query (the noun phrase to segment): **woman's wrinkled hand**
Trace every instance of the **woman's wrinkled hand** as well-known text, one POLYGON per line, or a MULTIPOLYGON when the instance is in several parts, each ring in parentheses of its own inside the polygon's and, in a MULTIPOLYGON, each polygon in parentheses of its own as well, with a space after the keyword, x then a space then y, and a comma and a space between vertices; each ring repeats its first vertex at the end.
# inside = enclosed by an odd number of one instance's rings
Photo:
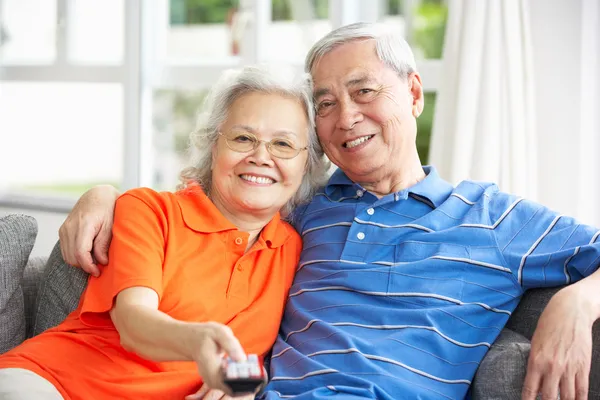
POLYGON ((227 326, 216 322, 207 322, 198 325, 197 332, 193 341, 191 355, 197 366, 204 383, 209 389, 220 391, 231 396, 231 391, 223 382, 222 364, 225 353, 234 361, 245 361, 246 355, 241 345, 231 329, 227 326))

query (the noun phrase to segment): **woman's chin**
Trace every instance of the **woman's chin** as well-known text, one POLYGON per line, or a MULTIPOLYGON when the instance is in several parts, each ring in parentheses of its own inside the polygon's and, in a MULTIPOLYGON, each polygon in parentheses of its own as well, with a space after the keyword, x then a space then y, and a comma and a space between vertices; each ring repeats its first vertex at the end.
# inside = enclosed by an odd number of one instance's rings
POLYGON ((270 214, 274 215, 278 211, 280 210, 283 205, 279 205, 275 204, 271 201, 254 201, 247 199, 243 199, 240 203, 241 207, 241 211, 246 213, 265 214, 270 214))

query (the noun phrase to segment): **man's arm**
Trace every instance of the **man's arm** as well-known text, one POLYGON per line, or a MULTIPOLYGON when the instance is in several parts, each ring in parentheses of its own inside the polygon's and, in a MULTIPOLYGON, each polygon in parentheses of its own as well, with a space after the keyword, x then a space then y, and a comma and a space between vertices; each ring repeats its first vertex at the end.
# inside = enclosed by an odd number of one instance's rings
POLYGON ((541 392, 544 399, 556 399, 559 392, 562 399, 587 399, 592 349, 591 337, 593 323, 600 317, 600 274, 597 270, 600 259, 599 231, 595 228, 580 224, 572 218, 559 215, 543 206, 502 193, 497 193, 491 201, 490 207, 492 211, 491 220, 498 223, 494 230, 501 252, 519 284, 525 289, 569 285, 557 293, 551 300, 540 318, 533 338, 522 399, 533 400, 541 392))
POLYGON ((99 185, 87 191, 78 201, 58 231, 62 256, 66 263, 80 267, 87 272, 97 277, 100 273, 98 264, 106 265, 108 261, 108 250, 112 236, 112 228, 115 203, 120 194, 118 190, 109 185, 99 185))

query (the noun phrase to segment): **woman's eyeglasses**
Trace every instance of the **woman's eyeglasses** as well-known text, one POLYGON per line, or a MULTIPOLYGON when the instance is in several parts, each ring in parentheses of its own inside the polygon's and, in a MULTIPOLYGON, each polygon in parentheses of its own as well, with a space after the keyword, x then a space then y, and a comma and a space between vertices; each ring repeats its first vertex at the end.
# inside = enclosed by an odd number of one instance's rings
POLYGON ((269 153, 273 156, 282 159, 291 159, 297 156, 302 151, 307 150, 308 146, 306 147, 299 148, 290 140, 283 138, 275 138, 270 141, 259 140, 254 134, 245 131, 233 130, 227 133, 219 132, 218 133, 225 138, 227 146, 232 150, 237 152, 244 153, 250 152, 256 150, 261 143, 264 142, 269 153))

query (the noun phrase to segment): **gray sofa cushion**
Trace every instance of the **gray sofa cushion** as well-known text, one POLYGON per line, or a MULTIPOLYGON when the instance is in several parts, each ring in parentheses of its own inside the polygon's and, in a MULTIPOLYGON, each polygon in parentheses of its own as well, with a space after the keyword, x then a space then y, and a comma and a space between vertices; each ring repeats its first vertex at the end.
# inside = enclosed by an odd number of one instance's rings
POLYGON ((62 322, 71 312, 77 308, 81 296, 87 284, 88 274, 80 268, 76 268, 69 265, 64 262, 61 255, 59 242, 58 241, 48 259, 38 290, 36 304, 35 320, 33 326, 33 335, 37 335, 47 329, 55 326, 62 322))
POLYGON ((41 278, 47 262, 47 257, 30 257, 23 274, 23 283, 22 283, 25 305, 25 316, 27 327, 27 338, 31 338, 33 331, 34 317, 36 310, 36 303, 38 288, 42 278, 41 278))
POLYGON ((530 341, 525 337, 508 329, 504 329, 495 342, 482 361, 475 377, 472 387, 472 396, 473 400, 485 399, 486 400, 517 400, 521 399, 521 393, 525 377, 530 347, 530 341))
POLYGON ((22 342, 26 337, 26 327, 24 301, 22 285, 23 273, 37 236, 37 221, 32 217, 23 215, 13 214, 0 218, 0 354, 9 350, 22 342))

